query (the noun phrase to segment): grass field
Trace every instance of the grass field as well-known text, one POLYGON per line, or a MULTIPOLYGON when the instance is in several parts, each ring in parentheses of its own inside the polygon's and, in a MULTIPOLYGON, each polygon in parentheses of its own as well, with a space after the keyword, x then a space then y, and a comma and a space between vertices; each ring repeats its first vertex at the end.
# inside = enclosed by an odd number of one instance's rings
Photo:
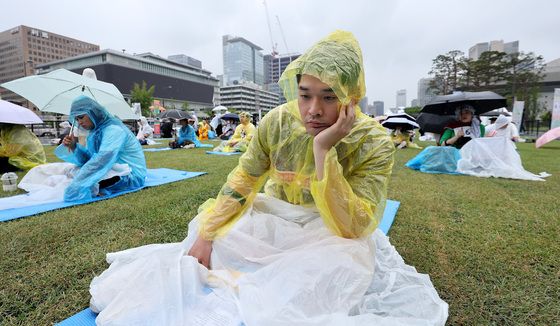
MULTIPOLYGON (((560 143, 556 142, 536 151, 533 144, 519 144, 519 151, 526 169, 536 173, 543 171, 553 174, 544 182, 539 182, 460 176, 424 174, 404 168, 404 163, 420 151, 408 149, 397 152, 388 197, 400 201, 401 206, 394 224, 389 234, 392 242, 408 264, 415 266, 420 272, 429 274, 440 295, 450 306, 449 325, 558 325, 560 319, 560 143)), ((207 171, 207 175, 145 190, 108 200, 47 213, 0 224, 0 325, 48 325, 62 320, 88 306, 89 298, 88 290, 91 279, 106 269, 105 254, 146 244, 181 241, 186 235, 188 222, 196 213, 197 207, 207 199, 215 195, 239 157, 206 155, 203 149, 146 153, 148 168, 165 167, 193 171, 207 171)), ((56 161, 52 153, 54 147, 46 147, 49 162, 56 161)))

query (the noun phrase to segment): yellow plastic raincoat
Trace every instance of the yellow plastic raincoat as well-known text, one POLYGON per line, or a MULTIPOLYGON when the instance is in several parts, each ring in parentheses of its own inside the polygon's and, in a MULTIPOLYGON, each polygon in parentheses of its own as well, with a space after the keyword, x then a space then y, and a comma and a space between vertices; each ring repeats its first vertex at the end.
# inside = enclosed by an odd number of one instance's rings
POLYGON ((8 162, 19 169, 26 170, 30 169, 38 165, 46 163, 46 158, 43 146, 35 135, 23 125, 0 123, 0 157, 9 157, 8 162))
POLYGON ((334 233, 342 237, 353 238, 369 235, 377 226, 383 213, 388 181, 393 163, 394 147, 384 128, 378 123, 360 112, 356 105, 356 120, 350 133, 330 150, 326 156, 323 179, 319 182, 316 177, 313 149, 313 136, 307 134, 298 109, 296 75, 305 74, 312 75, 331 86, 341 103, 348 104, 353 99, 357 101, 365 95, 365 88, 361 52, 358 43, 350 32, 337 31, 320 41, 303 55, 287 67, 279 82, 288 102, 272 110, 263 118, 247 151, 240 157, 239 164, 229 175, 217 198, 209 200, 200 207, 200 237, 211 239, 224 235, 251 204, 258 191, 264 186, 265 193, 293 204, 317 207, 326 226, 334 233))

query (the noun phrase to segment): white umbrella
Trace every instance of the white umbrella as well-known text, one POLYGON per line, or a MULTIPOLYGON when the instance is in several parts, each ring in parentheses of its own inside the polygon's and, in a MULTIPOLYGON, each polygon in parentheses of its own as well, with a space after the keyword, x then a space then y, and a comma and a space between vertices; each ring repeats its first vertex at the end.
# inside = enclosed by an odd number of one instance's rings
POLYGON ((42 111, 66 114, 70 113, 71 104, 78 96, 83 95, 93 98, 104 107, 112 114, 123 120, 134 119, 136 120, 140 118, 131 109, 118 89, 113 84, 100 81, 77 74, 64 69, 59 69, 43 75, 37 75, 20 78, 0 85, 1 86, 18 94, 32 102, 42 111))
POLYGON ((40 124, 44 122, 34 113, 31 110, 9 102, 8 101, 0 100, 0 123, 21 124, 40 124))
POLYGON ((224 112, 228 110, 225 106, 220 106, 222 105, 218 106, 212 109, 213 112, 219 112, 224 111, 224 112))
POLYGON ((396 127, 400 127, 403 129, 415 129, 420 127, 417 123, 406 118, 400 117, 390 117, 381 123, 385 128, 392 129, 396 129, 396 127))

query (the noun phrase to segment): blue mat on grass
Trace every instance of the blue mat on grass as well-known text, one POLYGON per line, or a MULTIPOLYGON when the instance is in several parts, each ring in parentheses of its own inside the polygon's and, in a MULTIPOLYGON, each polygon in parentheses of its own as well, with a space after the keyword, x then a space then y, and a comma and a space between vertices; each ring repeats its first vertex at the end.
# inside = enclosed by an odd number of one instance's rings
POLYGON ((227 156, 234 155, 243 154, 240 152, 218 152, 210 151, 206 151, 206 154, 221 155, 227 156))
MULTIPOLYGON (((97 314, 93 312, 89 307, 73 316, 72 316, 55 325, 66 326, 95 326, 95 321, 97 314)), ((391 200, 387 200, 382 220, 378 227, 386 236, 395 218, 397 212, 401 202, 391 200)))
POLYGON ((155 152, 171 150, 171 148, 167 147, 163 147, 159 148, 151 148, 143 149, 144 152, 155 152))
MULTIPOLYGON (((0 210, 0 222, 3 222, 15 219, 29 216, 57 209, 80 205, 116 197, 128 193, 134 192, 147 187, 151 187, 195 177, 207 173, 205 172, 192 172, 163 168, 157 169, 147 169, 147 178, 144 187, 121 192, 106 196, 94 198, 94 199, 71 202, 59 202, 49 203, 31 206, 0 210)), ((14 200, 25 200, 26 194, 14 196, 14 200)))

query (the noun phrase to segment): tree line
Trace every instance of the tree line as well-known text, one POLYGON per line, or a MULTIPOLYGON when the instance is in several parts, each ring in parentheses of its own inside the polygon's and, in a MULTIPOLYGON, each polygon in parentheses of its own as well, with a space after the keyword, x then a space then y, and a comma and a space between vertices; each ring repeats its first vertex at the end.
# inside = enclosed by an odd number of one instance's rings
POLYGON ((543 109, 538 102, 539 84, 543 79, 545 65, 543 57, 530 52, 526 53, 522 52, 507 54, 503 52, 493 51, 483 52, 477 60, 470 59, 460 50, 452 50, 445 54, 439 55, 433 60, 431 69, 429 73, 433 78, 430 84, 430 90, 437 95, 451 94, 454 90, 471 91, 491 90, 507 98, 509 107, 512 107, 514 99, 525 102, 524 117, 529 120, 537 118, 543 109))

